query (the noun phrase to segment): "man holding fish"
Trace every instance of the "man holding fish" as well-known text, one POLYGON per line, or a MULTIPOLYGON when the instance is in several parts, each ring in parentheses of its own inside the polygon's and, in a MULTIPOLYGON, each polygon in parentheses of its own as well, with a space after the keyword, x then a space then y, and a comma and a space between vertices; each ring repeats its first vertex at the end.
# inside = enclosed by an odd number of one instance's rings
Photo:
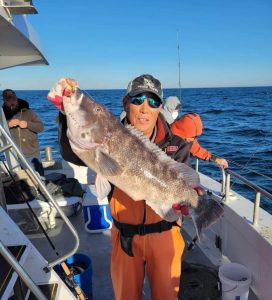
POLYGON ((183 154, 188 150, 185 142, 177 147, 171 148, 172 134, 168 125, 160 114, 163 98, 163 94, 160 81, 147 73, 134 79, 129 83, 123 104, 126 115, 123 125, 103 106, 81 91, 73 79, 61 79, 51 90, 48 96, 49 100, 66 114, 61 116, 60 133, 61 145, 63 158, 74 163, 88 166, 97 173, 95 185, 98 197, 102 199, 110 193, 110 208, 114 223, 111 236, 112 240, 111 274, 115 299, 120 300, 130 299, 135 300, 141 300, 145 274, 146 270, 150 285, 153 300, 177 299, 179 289, 181 270, 181 261, 184 248, 184 243, 178 222, 179 215, 175 209, 184 204, 193 207, 197 216, 196 222, 199 230, 216 221, 223 211, 221 206, 200 196, 199 179, 198 174, 186 165, 173 160, 182 161, 183 154))

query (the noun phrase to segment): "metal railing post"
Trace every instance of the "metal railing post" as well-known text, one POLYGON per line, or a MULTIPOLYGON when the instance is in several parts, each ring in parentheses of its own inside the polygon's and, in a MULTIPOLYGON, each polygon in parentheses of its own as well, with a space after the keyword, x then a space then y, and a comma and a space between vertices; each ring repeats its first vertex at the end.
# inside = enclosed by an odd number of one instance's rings
POLYGON ((258 224, 259 217, 260 203, 261 194, 260 192, 256 192, 255 199, 254 207, 253 220, 253 226, 257 226, 258 224))
POLYGON ((198 158, 196 158, 195 163, 195 169, 197 173, 199 170, 199 162, 198 158))
POLYGON ((225 202, 228 202, 229 198, 230 190, 230 174, 227 174, 226 176, 225 191, 225 202))
POLYGON ((224 168, 221 168, 222 179, 221 190, 221 196, 225 196, 226 192, 226 174, 224 168))
POLYGON ((49 162, 53 161, 52 148, 48 146, 49 147, 45 147, 45 161, 49 162))

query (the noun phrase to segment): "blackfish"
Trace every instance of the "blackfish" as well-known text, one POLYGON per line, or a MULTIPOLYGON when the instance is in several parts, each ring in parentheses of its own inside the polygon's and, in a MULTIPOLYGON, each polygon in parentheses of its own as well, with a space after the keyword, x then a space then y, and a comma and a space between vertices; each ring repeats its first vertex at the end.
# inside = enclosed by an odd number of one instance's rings
POLYGON ((176 210, 171 207, 177 204, 188 205, 195 210, 197 227, 199 231, 215 222, 223 213, 223 207, 210 197, 198 195, 195 188, 200 185, 199 175, 191 168, 184 164, 173 160, 154 144, 141 132, 131 125, 123 126, 104 105, 97 103, 88 95, 83 92, 76 86, 70 95, 65 96, 60 93, 66 82, 62 78, 51 90, 48 95, 49 100, 53 103, 55 98, 63 97, 63 107, 67 120, 67 135, 73 152, 90 168, 97 173, 95 185, 98 197, 102 199, 107 196, 111 188, 110 183, 122 190, 135 201, 143 200, 161 217, 170 222, 175 221, 178 217, 176 210))

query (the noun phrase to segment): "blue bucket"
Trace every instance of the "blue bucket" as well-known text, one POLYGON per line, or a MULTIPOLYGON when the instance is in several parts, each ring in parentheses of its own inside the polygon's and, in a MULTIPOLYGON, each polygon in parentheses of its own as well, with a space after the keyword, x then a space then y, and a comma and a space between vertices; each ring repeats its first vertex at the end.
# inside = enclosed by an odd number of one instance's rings
MULTIPOLYGON (((92 266, 90 257, 86 255, 78 253, 77 253, 72 256, 68 258, 65 262, 70 270, 72 269, 74 275, 75 273, 74 278, 76 282, 89 300, 93 300, 92 291, 92 266)), ((53 268, 56 272, 71 290, 74 292, 73 288, 70 284, 69 281, 65 280, 65 273, 60 264, 58 265, 57 265, 53 268)))

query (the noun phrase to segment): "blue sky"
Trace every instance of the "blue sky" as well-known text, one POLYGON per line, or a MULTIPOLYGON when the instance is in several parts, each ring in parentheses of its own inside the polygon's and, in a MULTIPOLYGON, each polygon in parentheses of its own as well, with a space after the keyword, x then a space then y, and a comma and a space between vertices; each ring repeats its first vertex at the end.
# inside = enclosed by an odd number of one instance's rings
POLYGON ((160 0, 123 0, 77 1, 51 0, 45 1, 33 0, 39 14, 28 17, 39 36, 46 56, 51 65, 39 67, 17 67, 1 71, 1 88, 28 89, 49 89, 56 80, 64 75, 76 78, 82 88, 91 89, 126 88, 129 80, 143 73, 150 73, 159 79, 165 88, 178 87, 178 66, 177 31, 179 36, 181 70, 181 87, 188 87, 257 86, 272 85, 272 0, 230 0, 226 1, 216 0, 172 0, 168 1, 160 0))

